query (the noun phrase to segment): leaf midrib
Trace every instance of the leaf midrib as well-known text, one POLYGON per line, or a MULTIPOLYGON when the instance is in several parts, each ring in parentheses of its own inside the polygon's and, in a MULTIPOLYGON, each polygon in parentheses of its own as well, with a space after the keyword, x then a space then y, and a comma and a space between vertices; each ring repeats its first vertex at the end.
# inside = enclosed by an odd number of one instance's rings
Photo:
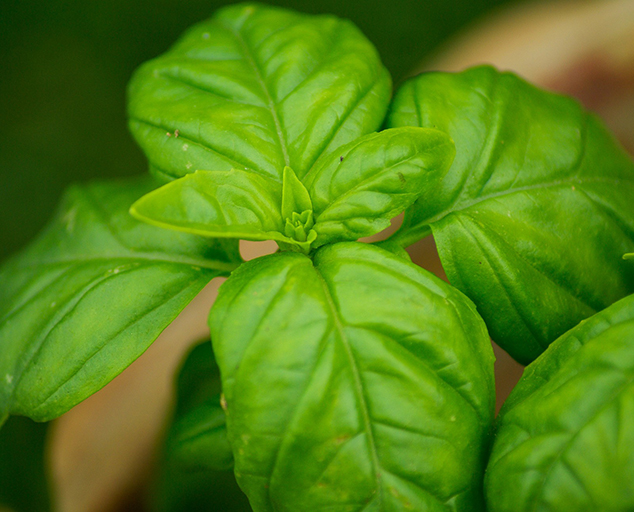
POLYGON ((373 476, 376 482, 377 487, 376 496, 378 499, 380 509, 383 500, 382 495, 381 473, 383 470, 380 463, 366 397, 364 391, 359 369, 339 316, 338 310, 335 304, 329 288, 328 284, 323 276, 317 266, 314 266, 315 273, 322 287, 324 296, 331 312, 335 327, 339 334, 338 338, 345 350, 354 379, 354 390, 361 408, 362 417, 364 425, 364 429, 368 438, 372 461, 373 469, 373 476))
POLYGON ((276 105, 265 81, 262 72, 253 52, 240 30, 233 27, 223 22, 223 26, 231 32, 241 47, 248 63, 254 72, 256 78, 265 96, 272 118, 274 122, 277 136, 284 160, 285 165, 290 167, 291 164, 288 152, 286 140, 284 135, 276 105))

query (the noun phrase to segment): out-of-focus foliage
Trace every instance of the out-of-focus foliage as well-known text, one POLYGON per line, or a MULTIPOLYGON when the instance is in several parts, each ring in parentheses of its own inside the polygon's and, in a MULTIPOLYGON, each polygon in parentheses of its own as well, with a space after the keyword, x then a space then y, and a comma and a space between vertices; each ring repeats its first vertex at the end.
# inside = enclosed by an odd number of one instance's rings
POLYGON ((9 419, 0 431, 0 511, 6 510, 2 507, 8 507, 16 512, 45 512, 49 510, 48 503, 48 493, 43 464, 45 440, 48 424, 36 423, 24 417, 14 417, 9 419))

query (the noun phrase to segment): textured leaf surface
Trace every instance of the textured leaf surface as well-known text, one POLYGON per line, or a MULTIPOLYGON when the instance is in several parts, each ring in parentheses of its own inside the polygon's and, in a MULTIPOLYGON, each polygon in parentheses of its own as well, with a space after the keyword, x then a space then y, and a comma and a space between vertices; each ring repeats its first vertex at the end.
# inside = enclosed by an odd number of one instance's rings
POLYGON ((221 389, 219 371, 213 355, 211 343, 208 341, 197 346, 189 355, 180 372, 178 383, 178 399, 174 420, 168 436, 165 456, 168 462, 175 465, 183 472, 202 471, 218 471, 233 468, 233 456, 227 439, 225 423, 225 414, 221 406, 221 389))
POLYGON ((280 209, 281 187, 277 186, 269 180, 243 171, 234 169, 230 171, 199 171, 172 182, 144 196, 132 206, 131 213, 140 220, 158 226, 211 237, 230 237, 251 240, 267 240, 279 238, 282 222, 280 209))
POLYGON ((0 268, 0 418, 9 413, 28 416, 39 421, 55 418, 105 385, 143 352, 198 292, 214 277, 227 274, 237 266, 238 251, 235 243, 221 242, 166 231, 137 222, 127 213, 131 203, 157 184, 145 178, 121 182, 77 187, 69 190, 57 216, 34 243, 0 268))
POLYGON ((306 177, 305 182, 312 200, 316 219, 315 230, 318 234, 315 247, 336 241, 353 240, 377 233, 390 225, 390 219, 401 213, 415 201, 423 190, 440 181, 449 168, 455 153, 455 149, 451 140, 445 133, 432 129, 400 128, 371 134, 352 142, 320 160, 306 177))
POLYGON ((378 248, 360 243, 343 243, 320 248, 313 260, 297 253, 281 253, 254 260, 240 267, 223 286, 210 317, 212 337, 226 396, 228 433, 234 454, 236 476, 256 512, 269 511, 326 510, 334 511, 482 510, 481 482, 494 401, 491 348, 484 325, 472 305, 463 295, 420 268, 378 248))
POLYGON ((547 351, 529 366, 501 412, 497 436, 487 472, 486 487, 488 506, 492 512, 553 511, 621 511, 634 509, 634 295, 631 295, 582 323, 555 341, 547 351))
POLYGON ((582 320, 634 291, 634 267, 621 258, 634 244, 634 164, 594 115, 585 111, 572 99, 541 91, 513 75, 481 66, 459 74, 428 73, 407 82, 397 94, 389 118, 388 126, 422 126, 447 131, 456 143, 457 155, 445 179, 425 192, 406 215, 403 227, 395 239, 407 245, 433 231, 443 265, 451 282, 474 300, 494 339, 519 361, 527 364, 540 354, 553 340, 582 320))
POLYGON ((243 169, 269 177, 281 183, 284 166, 290 166, 301 179, 307 173, 319 156, 378 128, 382 122, 391 96, 391 81, 374 48, 352 23, 330 16, 309 16, 278 8, 242 4, 221 9, 213 18, 190 29, 169 52, 139 68, 129 88, 129 113, 131 131, 147 155, 154 170, 166 178, 175 178, 197 170, 218 170, 243 169))
POLYGON ((354 141, 320 160, 305 178, 306 184, 302 183, 291 168, 285 166, 282 186, 272 180, 242 170, 220 171, 199 171, 174 181, 143 197, 133 205, 131 212, 136 218, 155 225, 213 237, 232 237, 250 240, 275 240, 284 244, 305 243, 306 249, 337 241, 353 240, 379 232, 390 224, 390 220, 414 202, 422 189, 441 179, 451 163, 455 149, 448 136, 438 130, 407 127, 371 134, 354 141))

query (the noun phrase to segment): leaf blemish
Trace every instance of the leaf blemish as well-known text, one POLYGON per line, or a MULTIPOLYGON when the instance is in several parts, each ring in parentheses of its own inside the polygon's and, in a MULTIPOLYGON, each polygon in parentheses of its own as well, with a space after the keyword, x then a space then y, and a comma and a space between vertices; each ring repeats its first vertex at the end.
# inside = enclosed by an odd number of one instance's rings
POLYGON ((189 147, 189 145, 187 144, 183 144, 182 149, 183 151, 187 151, 189 147))
POLYGON ((174 131, 174 134, 175 138, 178 138, 179 134, 179 130, 178 129, 174 131))
POLYGON ((344 158, 344 156, 340 156, 339 159, 340 157, 340 162, 343 162, 344 158))
POLYGON ((7 383, 7 384, 11 384, 13 380, 13 376, 9 374, 7 374, 5 375, 5 379, 7 383))
POLYGON ((67 213, 64 219, 66 222, 66 228, 67 232, 71 233, 74 230, 77 212, 77 208, 71 208, 67 213))
POLYGON ((407 180, 401 172, 397 172, 397 175, 402 184, 405 184, 407 180))

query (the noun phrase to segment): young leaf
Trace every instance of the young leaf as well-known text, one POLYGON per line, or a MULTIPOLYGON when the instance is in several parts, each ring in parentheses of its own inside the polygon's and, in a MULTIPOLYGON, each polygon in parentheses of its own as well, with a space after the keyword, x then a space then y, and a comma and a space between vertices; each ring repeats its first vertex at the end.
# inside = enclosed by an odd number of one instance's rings
POLYGON ((487 471, 486 488, 488 507, 493 512, 547 510, 558 511, 633 510, 634 504, 634 342, 634 295, 630 295, 561 336, 534 362, 527 368, 524 376, 511 395, 500 414, 496 439, 487 471))
POLYGON ((440 181, 451 165, 455 151, 452 141, 446 134, 433 129, 411 128, 399 128, 371 134, 350 143, 318 161, 304 180, 313 202, 317 238, 313 247, 336 241, 353 240, 374 234, 389 226, 390 220, 408 207, 426 190, 440 181))
POLYGON ((132 133, 148 157, 153 170, 166 178, 172 179, 197 170, 216 170, 245 169, 271 178, 281 184, 284 166, 291 166, 301 180, 319 156, 379 128, 386 112, 391 93, 391 80, 374 47, 352 23, 329 16, 310 16, 274 7, 241 4, 223 8, 212 18, 190 29, 169 52, 139 68, 129 86, 129 114, 132 133))
POLYGON ((140 220, 157 226, 210 237, 228 237, 249 240, 267 240, 279 238, 283 224, 279 205, 282 188, 270 180, 246 171, 233 169, 229 171, 199 171, 172 182, 144 196, 135 203, 130 210, 133 216, 140 220))
POLYGON ((28 416, 40 422, 55 418, 104 386, 140 355, 203 287, 214 277, 227 274, 238 265, 239 254, 235 243, 219 242, 162 230, 135 221, 128 213, 131 203, 156 185, 151 179, 145 178, 69 189, 58 214, 38 239, 22 253, 0 268, 0 418, 10 413, 28 416))
POLYGON ((293 170, 285 166, 283 176, 282 209, 282 219, 288 219, 292 218, 293 213, 301 213, 305 211, 313 211, 311 198, 303 183, 297 177, 293 170))
POLYGON ((234 453, 236 476, 256 512, 309 510, 352 511, 441 510, 483 510, 481 487, 494 401, 491 346, 485 328, 474 307, 462 294, 418 267, 374 246, 352 242, 325 246, 316 253, 314 261, 297 253, 280 253, 250 261, 236 271, 224 285, 209 318, 226 401, 228 435, 234 453))
POLYGON ((522 364, 532 361, 558 336, 584 319, 634 290, 634 268, 620 257, 634 245, 634 163, 596 117, 570 99, 539 90, 512 74, 498 72, 486 66, 457 74, 427 73, 408 82, 397 92, 387 125, 435 127, 450 134, 458 151, 450 171, 411 207, 395 240, 406 246, 433 231, 443 265, 451 282, 474 300, 494 339, 522 364))
MULTIPOLYGON (((307 253, 316 236, 311 230, 313 223, 312 210, 308 209, 301 213, 293 212, 289 218, 282 218, 282 211, 299 200, 298 206, 307 205, 310 209, 310 200, 302 184, 295 178, 295 187, 301 187, 304 193, 290 192, 287 185, 285 196, 283 187, 271 180, 245 171, 234 169, 230 171, 198 171, 171 182, 139 199, 130 209, 131 214, 138 219, 153 225, 199 235, 220 238, 226 237, 257 241, 275 240, 283 247, 307 253), (296 197, 292 194, 301 194, 296 197)), ((288 168, 288 174, 293 172, 288 168)))

